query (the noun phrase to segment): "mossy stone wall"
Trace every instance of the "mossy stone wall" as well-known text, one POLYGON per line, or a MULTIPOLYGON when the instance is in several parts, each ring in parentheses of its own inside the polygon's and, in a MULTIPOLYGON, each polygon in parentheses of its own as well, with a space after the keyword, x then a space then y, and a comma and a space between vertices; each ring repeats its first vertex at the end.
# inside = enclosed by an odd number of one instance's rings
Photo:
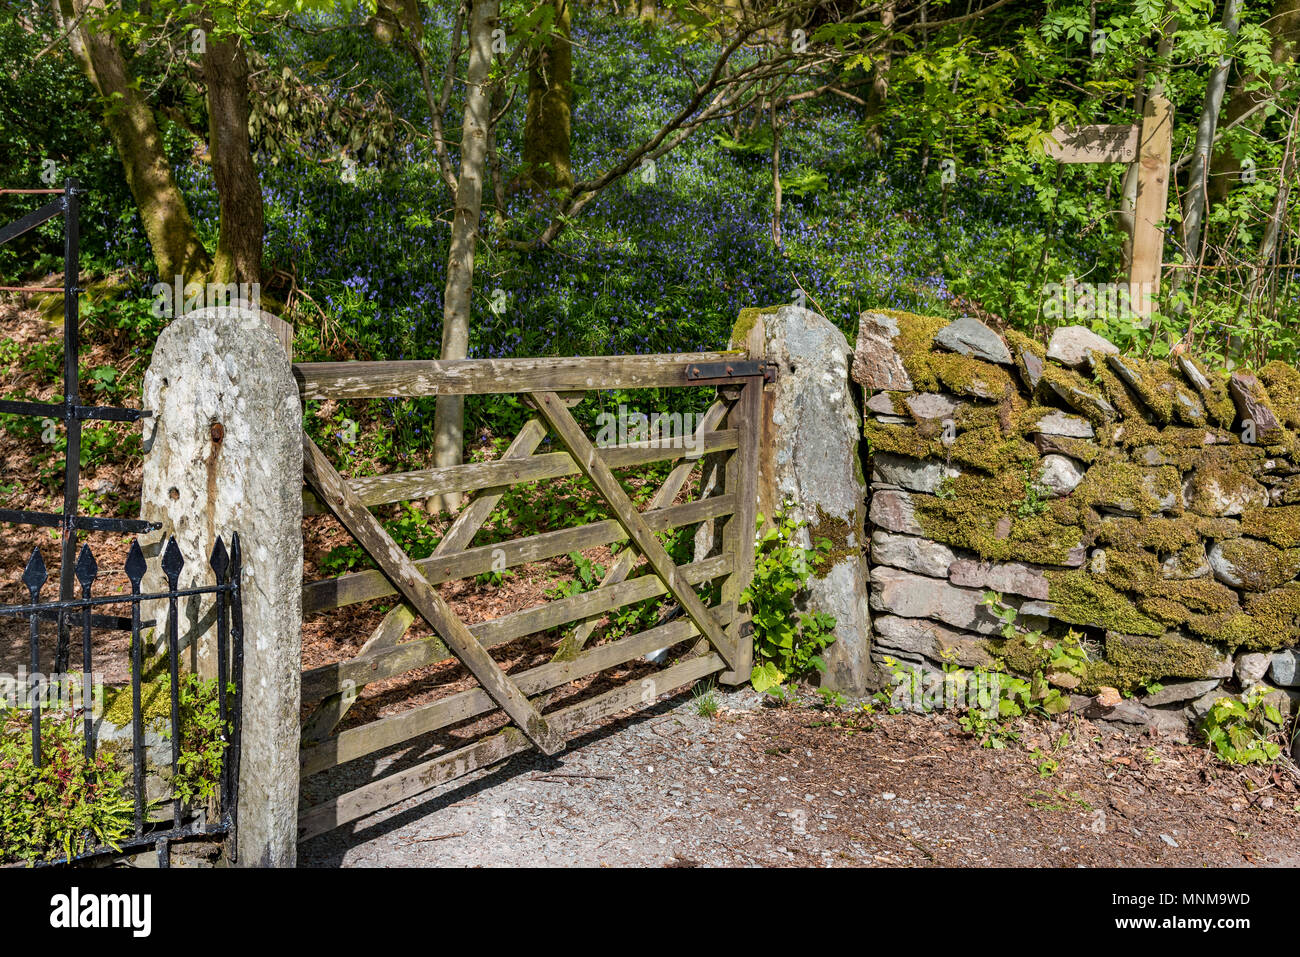
MULTIPOLYGON (((1082 708, 1103 687, 1140 698, 1136 711, 1150 724, 1179 730, 1217 695, 1272 681, 1289 701, 1294 674, 1287 651, 1300 641, 1300 372, 1276 361, 1256 372, 1211 370, 1184 353, 1160 360, 1129 357, 1081 327, 1059 328, 1047 344, 1013 332, 1002 334, 976 322, 877 310, 862 315, 852 377, 863 387, 873 551, 894 564, 873 561, 872 609, 876 619, 909 619, 895 603, 898 570, 916 576, 909 586, 934 592, 945 619, 892 621, 877 630, 875 653, 937 669, 943 665, 923 652, 943 643, 893 639, 932 630, 949 638, 963 602, 978 602, 982 590, 962 586, 988 581, 1033 627, 1081 632, 1091 662, 1075 690, 1082 708), (901 539, 918 539, 945 547, 954 558, 946 578, 930 559, 923 566, 909 558, 922 552, 901 539)), ((1039 653, 972 629, 968 635, 1009 671, 1031 671, 1039 653)))

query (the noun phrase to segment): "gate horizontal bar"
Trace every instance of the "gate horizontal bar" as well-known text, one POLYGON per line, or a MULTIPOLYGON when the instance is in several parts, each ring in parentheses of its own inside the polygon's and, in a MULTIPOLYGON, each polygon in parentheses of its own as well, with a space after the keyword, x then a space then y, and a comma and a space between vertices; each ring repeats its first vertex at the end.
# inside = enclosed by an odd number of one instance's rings
MULTIPOLYGON (((647 575, 511 613, 503 617, 470 624, 470 631, 486 649, 529 635, 544 631, 664 594, 667 588, 657 576, 647 575)), ((378 681, 451 658, 452 654, 436 635, 404 642, 343 661, 303 671, 301 682, 301 696, 304 704, 355 686, 378 681)), ((731 563, 725 555, 678 567, 682 578, 693 585, 713 580, 731 574, 731 563)))
MULTIPOLYGON (((73 408, 75 417, 80 420, 97 420, 130 422, 152 416, 152 411, 124 408, 74 405, 73 408)), ((25 415, 62 419, 66 411, 65 405, 61 403, 47 403, 16 400, 0 400, 0 413, 6 414, 25 415)))
MULTIPOLYGON (((150 532, 161 528, 160 524, 143 520, 100 516, 73 516, 72 524, 75 529, 82 531, 115 532, 137 534, 150 532)), ((63 528, 64 516, 60 514, 21 510, 0 509, 0 523, 20 524, 38 527, 63 528)))
MULTIPOLYGON (((99 629, 129 631, 132 626, 132 621, 129 617, 92 614, 90 618, 91 627, 99 629)), ((36 617, 43 621, 56 621, 58 617, 58 610, 47 608, 37 612, 36 617)), ((0 615, 10 615, 28 617, 31 613, 30 609, 25 610, 21 608, 15 609, 0 606, 0 615)), ((150 627, 154 625, 153 621, 141 622, 142 627, 150 627)), ((124 597, 123 604, 131 600, 130 595, 124 597)))
POLYGON ((744 352, 708 352, 702 353, 577 357, 331 362, 294 364, 293 369, 303 400, 337 398, 417 397, 438 395, 511 394, 534 392, 582 392, 590 390, 695 386, 731 381, 735 377, 726 375, 690 377, 689 367, 712 363, 743 364, 744 352))
POLYGON ((67 207, 67 198, 61 195, 60 198, 0 229, 0 245, 18 237, 52 219, 63 214, 67 207))
MULTIPOLYGON (((566 450, 533 455, 526 458, 508 459, 441 467, 395 474, 361 477, 348 480, 348 486, 365 505, 373 506, 430 497, 450 492, 466 492, 489 488, 493 489, 580 473, 580 467, 566 450)), ((603 448, 599 452, 610 468, 622 468, 662 461, 670 461, 687 457, 685 448, 658 448, 645 444, 631 444, 626 446, 603 448)), ((737 448, 739 442, 738 431, 731 429, 707 432, 700 448, 690 453, 699 456, 737 448)), ((329 510, 312 493, 304 490, 304 515, 325 514, 329 510)))
MULTIPOLYGON (((301 774, 307 776, 431 732, 493 711, 497 705, 481 688, 472 688, 416 708, 340 732, 334 737, 301 752, 301 774)), ((528 695, 538 694, 672 646, 699 635, 699 630, 689 618, 684 617, 608 643, 592 647, 573 658, 550 662, 510 676, 521 691, 528 695)), ((736 608, 732 605, 710 609, 720 626, 725 627, 735 618, 736 608)))
MULTIPOLYGON (((519 730, 512 728, 439 756, 427 762, 380 779, 304 811, 299 818, 299 841, 306 840, 440 785, 470 772, 531 749, 531 744, 519 730)), ((608 716, 643 703, 646 690, 637 681, 545 716, 551 726, 560 732, 571 733, 608 716)), ((681 663, 647 677, 652 682, 654 697, 674 691, 698 679, 725 669, 726 663, 717 654, 708 654, 681 663)))
MULTIPOLYGON (((430 584, 437 584, 569 553, 625 540, 628 534, 616 520, 610 519, 578 527, 549 532, 497 544, 476 547, 446 556, 433 557, 416 562, 416 566, 430 584)), ((302 610, 304 616, 393 594, 397 591, 380 570, 366 570, 303 585, 302 610)), ((734 509, 734 496, 724 495, 643 513, 645 522, 654 531, 664 531, 731 514, 734 509)))

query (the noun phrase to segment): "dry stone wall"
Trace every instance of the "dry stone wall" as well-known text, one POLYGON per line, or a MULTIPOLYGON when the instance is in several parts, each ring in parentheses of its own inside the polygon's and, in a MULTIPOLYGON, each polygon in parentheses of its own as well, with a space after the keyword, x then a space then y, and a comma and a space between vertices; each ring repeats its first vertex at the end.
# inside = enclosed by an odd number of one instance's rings
POLYGON ((1265 683, 1284 711, 1300 691, 1300 448, 1300 372, 1276 361, 1255 373, 1211 371, 1186 354, 1159 361, 1132 358, 1084 327, 1058 328, 1046 345, 1014 332, 999 334, 973 318, 945 319, 883 310, 862 314, 851 375, 864 391, 868 473, 873 654, 937 670, 946 662, 1027 673, 1043 667, 1042 650, 1001 634, 1001 623, 981 601, 986 590, 999 591, 1028 627, 1079 631, 1089 658, 1083 674, 1048 674, 1049 680, 1072 693, 1072 706, 1103 720, 1182 733, 1217 697, 1265 683))

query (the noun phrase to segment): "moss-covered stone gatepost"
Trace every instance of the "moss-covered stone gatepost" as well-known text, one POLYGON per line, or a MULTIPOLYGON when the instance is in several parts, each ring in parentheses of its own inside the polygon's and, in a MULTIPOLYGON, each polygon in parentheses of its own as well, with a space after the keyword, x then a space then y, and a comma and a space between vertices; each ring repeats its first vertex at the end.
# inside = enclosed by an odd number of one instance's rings
POLYGON ((859 695, 875 684, 875 668, 871 661, 864 532, 866 487, 859 456, 860 414, 849 377, 850 346, 842 333, 824 317, 794 305, 742 311, 731 341, 741 344, 761 322, 765 356, 776 365, 777 381, 765 388, 758 488, 758 509, 769 519, 780 510, 805 524, 798 534, 804 547, 823 545, 809 575, 804 607, 835 617, 835 640, 822 655, 828 667, 820 679, 824 688, 859 695))

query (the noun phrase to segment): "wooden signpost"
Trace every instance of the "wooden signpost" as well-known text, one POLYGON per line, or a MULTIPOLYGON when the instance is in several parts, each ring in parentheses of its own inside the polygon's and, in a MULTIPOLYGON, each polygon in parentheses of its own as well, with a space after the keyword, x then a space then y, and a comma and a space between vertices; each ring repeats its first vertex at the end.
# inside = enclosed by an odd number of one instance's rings
POLYGON ((1142 123, 1135 125, 1109 124, 1080 127, 1072 130, 1061 127, 1053 129, 1046 153, 1061 163, 1136 163, 1138 181, 1129 279, 1129 298, 1132 310, 1144 320, 1150 318, 1159 289, 1163 251, 1163 232, 1160 226, 1167 208, 1172 139, 1173 106, 1164 96, 1147 96, 1142 123))

